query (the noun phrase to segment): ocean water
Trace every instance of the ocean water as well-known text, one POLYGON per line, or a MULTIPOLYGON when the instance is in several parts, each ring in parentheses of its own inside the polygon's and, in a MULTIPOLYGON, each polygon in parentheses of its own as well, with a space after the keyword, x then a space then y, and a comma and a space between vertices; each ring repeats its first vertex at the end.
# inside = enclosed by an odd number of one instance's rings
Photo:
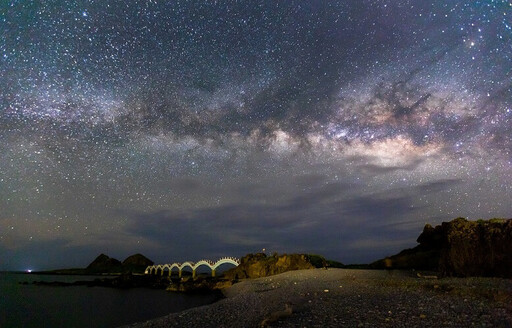
POLYGON ((54 276, 31 274, 0 273, 0 327, 4 328, 33 327, 39 328, 44 327, 54 328, 65 327, 88 327, 93 328, 97 327, 108 328, 146 320, 189 308, 212 303, 218 298, 214 295, 190 295, 167 292, 163 290, 154 290, 142 288, 129 289, 125 290, 101 287, 71 286, 64 287, 27 285, 19 284, 24 281, 59 281, 72 282, 78 280, 92 280, 98 277, 78 276, 54 276))

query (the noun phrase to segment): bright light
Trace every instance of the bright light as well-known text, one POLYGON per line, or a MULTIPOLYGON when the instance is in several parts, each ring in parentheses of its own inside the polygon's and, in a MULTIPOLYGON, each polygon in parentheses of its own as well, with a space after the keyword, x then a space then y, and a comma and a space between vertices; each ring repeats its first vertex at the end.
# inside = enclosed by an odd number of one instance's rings
POLYGON ((28 269, 27 272, 30 273, 33 271, 30 269, 28 269))

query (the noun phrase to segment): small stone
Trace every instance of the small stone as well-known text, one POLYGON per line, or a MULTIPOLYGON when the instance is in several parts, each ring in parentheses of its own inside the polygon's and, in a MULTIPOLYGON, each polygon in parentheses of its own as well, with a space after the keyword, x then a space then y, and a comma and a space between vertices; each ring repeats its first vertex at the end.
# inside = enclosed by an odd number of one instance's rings
POLYGON ((329 289, 324 289, 324 292, 327 293, 329 292, 329 289))

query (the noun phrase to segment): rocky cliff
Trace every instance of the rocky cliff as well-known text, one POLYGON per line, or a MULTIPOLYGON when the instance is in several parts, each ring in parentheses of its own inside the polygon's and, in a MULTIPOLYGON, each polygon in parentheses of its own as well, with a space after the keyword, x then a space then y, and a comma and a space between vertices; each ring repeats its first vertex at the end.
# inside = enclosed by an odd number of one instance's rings
POLYGON ((314 268, 307 255, 301 254, 289 254, 267 256, 263 253, 259 253, 255 254, 249 254, 241 258, 239 266, 225 272, 225 278, 235 280, 249 278, 256 278, 269 276, 293 270, 310 269, 314 268))
POLYGON ((434 228, 434 235, 441 234, 441 242, 443 246, 440 253, 439 270, 442 274, 462 276, 490 276, 507 277, 512 278, 512 219, 507 220, 501 219, 494 219, 486 221, 481 220, 477 221, 468 221, 462 218, 458 218, 448 223, 443 223, 437 233, 434 228))
POLYGON ((427 224, 417 240, 419 245, 412 249, 404 250, 398 254, 371 264, 372 268, 420 269, 437 271, 444 275, 453 276, 491 276, 512 278, 512 219, 498 219, 470 221, 460 217, 449 222, 445 222, 435 227, 427 224))

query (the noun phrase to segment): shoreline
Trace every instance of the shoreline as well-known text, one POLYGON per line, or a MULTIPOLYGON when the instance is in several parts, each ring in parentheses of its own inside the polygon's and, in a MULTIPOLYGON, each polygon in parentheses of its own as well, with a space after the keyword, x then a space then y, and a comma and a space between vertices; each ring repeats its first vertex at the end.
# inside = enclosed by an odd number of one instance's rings
POLYGON ((481 326, 512 327, 512 280, 497 278, 458 278, 424 279, 409 271, 362 270, 353 269, 313 269, 286 272, 278 275, 242 281, 224 290, 225 297, 211 304, 186 310, 150 320, 123 326, 124 328, 195 327, 263 327, 268 326, 291 327, 368 327, 373 326, 394 327, 398 326, 437 327, 481 326))

